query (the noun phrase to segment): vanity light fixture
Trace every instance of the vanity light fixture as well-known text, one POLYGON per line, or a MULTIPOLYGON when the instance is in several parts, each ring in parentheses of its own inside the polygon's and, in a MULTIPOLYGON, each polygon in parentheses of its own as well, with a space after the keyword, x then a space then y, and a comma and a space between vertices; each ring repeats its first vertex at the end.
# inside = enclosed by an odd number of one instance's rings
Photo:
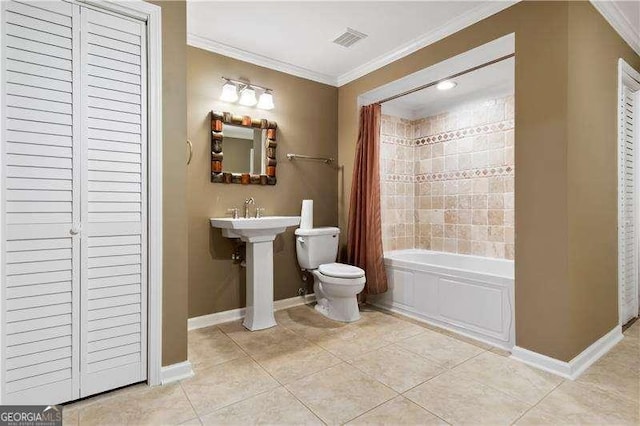
POLYGON ((227 79, 226 82, 223 86, 221 95, 220 99, 226 102, 230 102, 232 103, 237 101, 238 99, 237 87, 234 83, 227 79))
POLYGON ((440 82, 436 85, 437 89, 442 91, 449 90, 457 86, 457 85, 458 84, 453 81, 449 80, 445 80, 440 82))
POLYGON ((265 92, 260 95, 259 100, 257 106, 258 108, 266 110, 270 110, 274 108, 273 96, 271 92, 271 90, 266 90, 265 92))
POLYGON ((220 98, 223 101, 233 103, 237 102, 244 106, 256 106, 261 109, 270 110, 274 108, 274 103, 273 94, 271 89, 253 84, 247 81, 243 81, 222 77, 225 81, 220 98), (257 90, 260 95, 258 100, 256 92, 257 90))

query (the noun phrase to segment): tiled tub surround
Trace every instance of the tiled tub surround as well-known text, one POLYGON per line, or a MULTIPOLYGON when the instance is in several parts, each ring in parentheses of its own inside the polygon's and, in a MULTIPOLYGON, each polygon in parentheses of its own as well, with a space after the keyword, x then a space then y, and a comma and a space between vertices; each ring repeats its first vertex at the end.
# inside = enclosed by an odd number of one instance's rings
POLYGON ((189 359, 194 366, 195 376, 180 382, 152 388, 139 384, 64 406, 64 425, 149 425, 346 424, 489 424, 494 425, 525 424, 600 424, 637 425, 639 421, 639 377, 638 359, 640 322, 625 331, 623 340, 575 381, 569 381, 509 359, 507 353, 445 331, 364 307, 361 321, 349 324, 337 323, 324 317, 308 305, 276 312, 278 327, 251 333, 235 322, 189 332, 189 359))
POLYGON ((514 132, 513 95, 464 105, 445 113, 412 121, 386 115, 382 117, 381 140, 381 160, 383 239, 385 250, 416 248, 509 259, 514 259, 514 132), (407 217, 413 208, 413 223, 409 225, 407 217), (406 195, 412 186, 414 197, 406 195), (412 173, 407 163, 413 163, 412 173))
POLYGON ((410 138, 412 131, 411 122, 405 119, 384 115, 381 124, 381 148, 380 155, 381 177, 381 196, 383 236, 383 245, 385 250, 407 249, 414 248, 415 240, 415 210, 416 206, 414 166, 415 141, 410 138))

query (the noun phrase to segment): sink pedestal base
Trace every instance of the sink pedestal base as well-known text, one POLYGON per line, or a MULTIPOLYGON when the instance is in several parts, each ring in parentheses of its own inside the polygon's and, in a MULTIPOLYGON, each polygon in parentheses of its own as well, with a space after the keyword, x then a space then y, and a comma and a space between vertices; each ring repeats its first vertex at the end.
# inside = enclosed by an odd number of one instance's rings
POLYGON ((252 331, 266 329, 276 325, 274 314, 273 279, 273 243, 274 237, 248 238, 243 240, 247 243, 246 250, 246 315, 243 323, 244 327, 252 331))
POLYGON ((273 253, 273 242, 278 234, 285 232, 287 227, 300 225, 300 216, 269 216, 260 218, 210 218, 211 226, 221 229, 222 235, 228 238, 239 238, 246 243, 246 314, 243 324, 250 331, 266 329, 276 325, 273 310, 274 306, 273 297, 274 293, 273 284, 274 280, 273 253))

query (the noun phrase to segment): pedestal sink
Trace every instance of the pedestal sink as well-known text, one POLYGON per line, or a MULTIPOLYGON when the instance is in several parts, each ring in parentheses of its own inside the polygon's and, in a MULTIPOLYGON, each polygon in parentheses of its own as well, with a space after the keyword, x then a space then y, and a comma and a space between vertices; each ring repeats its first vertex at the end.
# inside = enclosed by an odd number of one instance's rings
POLYGON ((269 216, 258 218, 210 218, 211 227, 221 228, 223 236, 230 238, 239 238, 247 244, 246 256, 246 314, 243 324, 246 328, 253 331, 269 328, 276 325, 273 310, 273 241, 277 235, 285 231, 287 227, 300 225, 300 216, 269 216))

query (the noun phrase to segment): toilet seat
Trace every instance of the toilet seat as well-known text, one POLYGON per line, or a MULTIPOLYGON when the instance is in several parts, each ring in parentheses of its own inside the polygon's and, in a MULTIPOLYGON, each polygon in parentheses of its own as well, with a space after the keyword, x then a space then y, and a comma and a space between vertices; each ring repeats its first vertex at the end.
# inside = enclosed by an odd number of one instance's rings
POLYGON ((365 276, 365 271, 360 268, 350 265, 339 263, 330 263, 326 264, 323 264, 318 267, 318 271, 323 275, 329 277, 344 279, 352 279, 361 278, 365 276))
POLYGON ((339 278, 326 275, 323 274, 318 270, 311 271, 322 283, 342 287, 357 287, 363 285, 366 281, 365 276, 357 278, 339 278))

